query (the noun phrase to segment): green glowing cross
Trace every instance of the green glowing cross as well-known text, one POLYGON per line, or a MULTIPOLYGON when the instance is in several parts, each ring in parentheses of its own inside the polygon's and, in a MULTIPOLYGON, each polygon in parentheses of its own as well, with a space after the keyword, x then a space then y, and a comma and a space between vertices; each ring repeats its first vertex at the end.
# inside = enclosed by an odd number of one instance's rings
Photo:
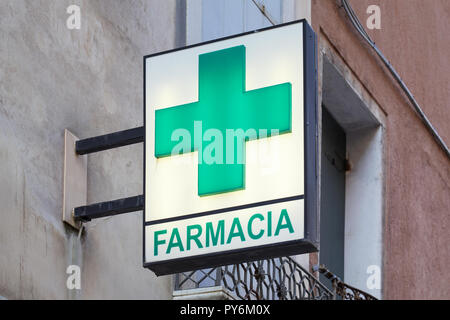
POLYGON ((238 190, 245 188, 245 154, 237 152, 238 147, 245 149, 245 141, 267 137, 260 135, 260 130, 265 130, 270 134, 270 130, 278 130, 280 134, 291 132, 291 84, 287 83, 266 87, 245 92, 245 46, 238 46, 226 49, 199 55, 199 101, 155 111, 155 156, 159 158, 171 155, 173 149, 179 141, 172 141, 172 133, 177 129, 186 129, 192 138, 190 150, 184 152, 193 152, 199 149, 198 180, 198 194, 202 196, 238 190), (207 146, 203 141, 203 137, 198 138, 193 135, 196 122, 201 120, 202 130, 217 129, 225 138, 227 130, 243 130, 254 129, 258 135, 249 137, 233 137, 233 154, 234 162, 227 161, 226 152, 226 143, 223 143, 223 162, 208 164, 202 161, 203 152, 207 146))

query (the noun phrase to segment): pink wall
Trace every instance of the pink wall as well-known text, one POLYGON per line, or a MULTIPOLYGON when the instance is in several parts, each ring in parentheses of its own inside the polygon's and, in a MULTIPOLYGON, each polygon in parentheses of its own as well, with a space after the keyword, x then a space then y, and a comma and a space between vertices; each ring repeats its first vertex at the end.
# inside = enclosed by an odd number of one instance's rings
MULTIPOLYGON (((415 113, 401 90, 373 52, 358 36, 346 17, 344 10, 339 8, 340 0, 312 0, 312 19, 313 27, 319 37, 326 37, 335 47, 338 52, 372 95, 386 114, 386 150, 385 159, 386 173, 385 226, 384 235, 383 298, 388 299, 405 299, 450 298, 450 273, 448 269, 450 262, 450 162, 415 113)), ((351 4, 364 26, 368 15, 365 11, 371 3, 381 7, 381 30, 366 30, 398 72, 446 143, 450 145, 450 34, 447 28, 450 20, 450 0, 350 0, 351 4)))

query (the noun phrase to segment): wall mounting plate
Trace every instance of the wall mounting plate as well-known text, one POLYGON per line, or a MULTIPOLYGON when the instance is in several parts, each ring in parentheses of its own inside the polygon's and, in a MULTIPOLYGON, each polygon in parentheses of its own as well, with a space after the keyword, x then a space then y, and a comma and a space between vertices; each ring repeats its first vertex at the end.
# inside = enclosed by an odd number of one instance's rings
POLYGON ((75 145, 77 140, 80 140, 66 128, 65 133, 64 160, 64 171, 63 206, 63 213, 62 220, 66 223, 77 229, 80 229, 81 223, 74 220, 73 215, 73 209, 76 207, 85 206, 87 203, 87 156, 77 155, 75 145))

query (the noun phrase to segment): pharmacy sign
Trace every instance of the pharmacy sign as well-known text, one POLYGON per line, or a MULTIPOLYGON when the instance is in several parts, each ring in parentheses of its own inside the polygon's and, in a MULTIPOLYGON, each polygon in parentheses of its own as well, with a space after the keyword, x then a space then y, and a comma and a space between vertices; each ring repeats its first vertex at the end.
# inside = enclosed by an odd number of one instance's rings
POLYGON ((317 251, 316 186, 316 97, 315 36, 304 20, 144 57, 145 166, 144 265, 160 275, 265 258, 317 251))

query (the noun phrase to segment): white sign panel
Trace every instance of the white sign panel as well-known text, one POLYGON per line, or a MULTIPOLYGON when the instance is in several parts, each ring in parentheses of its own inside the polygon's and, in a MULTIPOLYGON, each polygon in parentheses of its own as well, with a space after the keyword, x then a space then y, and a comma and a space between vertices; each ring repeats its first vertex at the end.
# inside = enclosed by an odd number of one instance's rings
POLYGON ((316 251, 315 214, 315 92, 314 35, 306 22, 301 21, 281 26, 144 57, 145 83, 145 203, 144 226, 144 265, 159 275, 282 255, 316 251))

